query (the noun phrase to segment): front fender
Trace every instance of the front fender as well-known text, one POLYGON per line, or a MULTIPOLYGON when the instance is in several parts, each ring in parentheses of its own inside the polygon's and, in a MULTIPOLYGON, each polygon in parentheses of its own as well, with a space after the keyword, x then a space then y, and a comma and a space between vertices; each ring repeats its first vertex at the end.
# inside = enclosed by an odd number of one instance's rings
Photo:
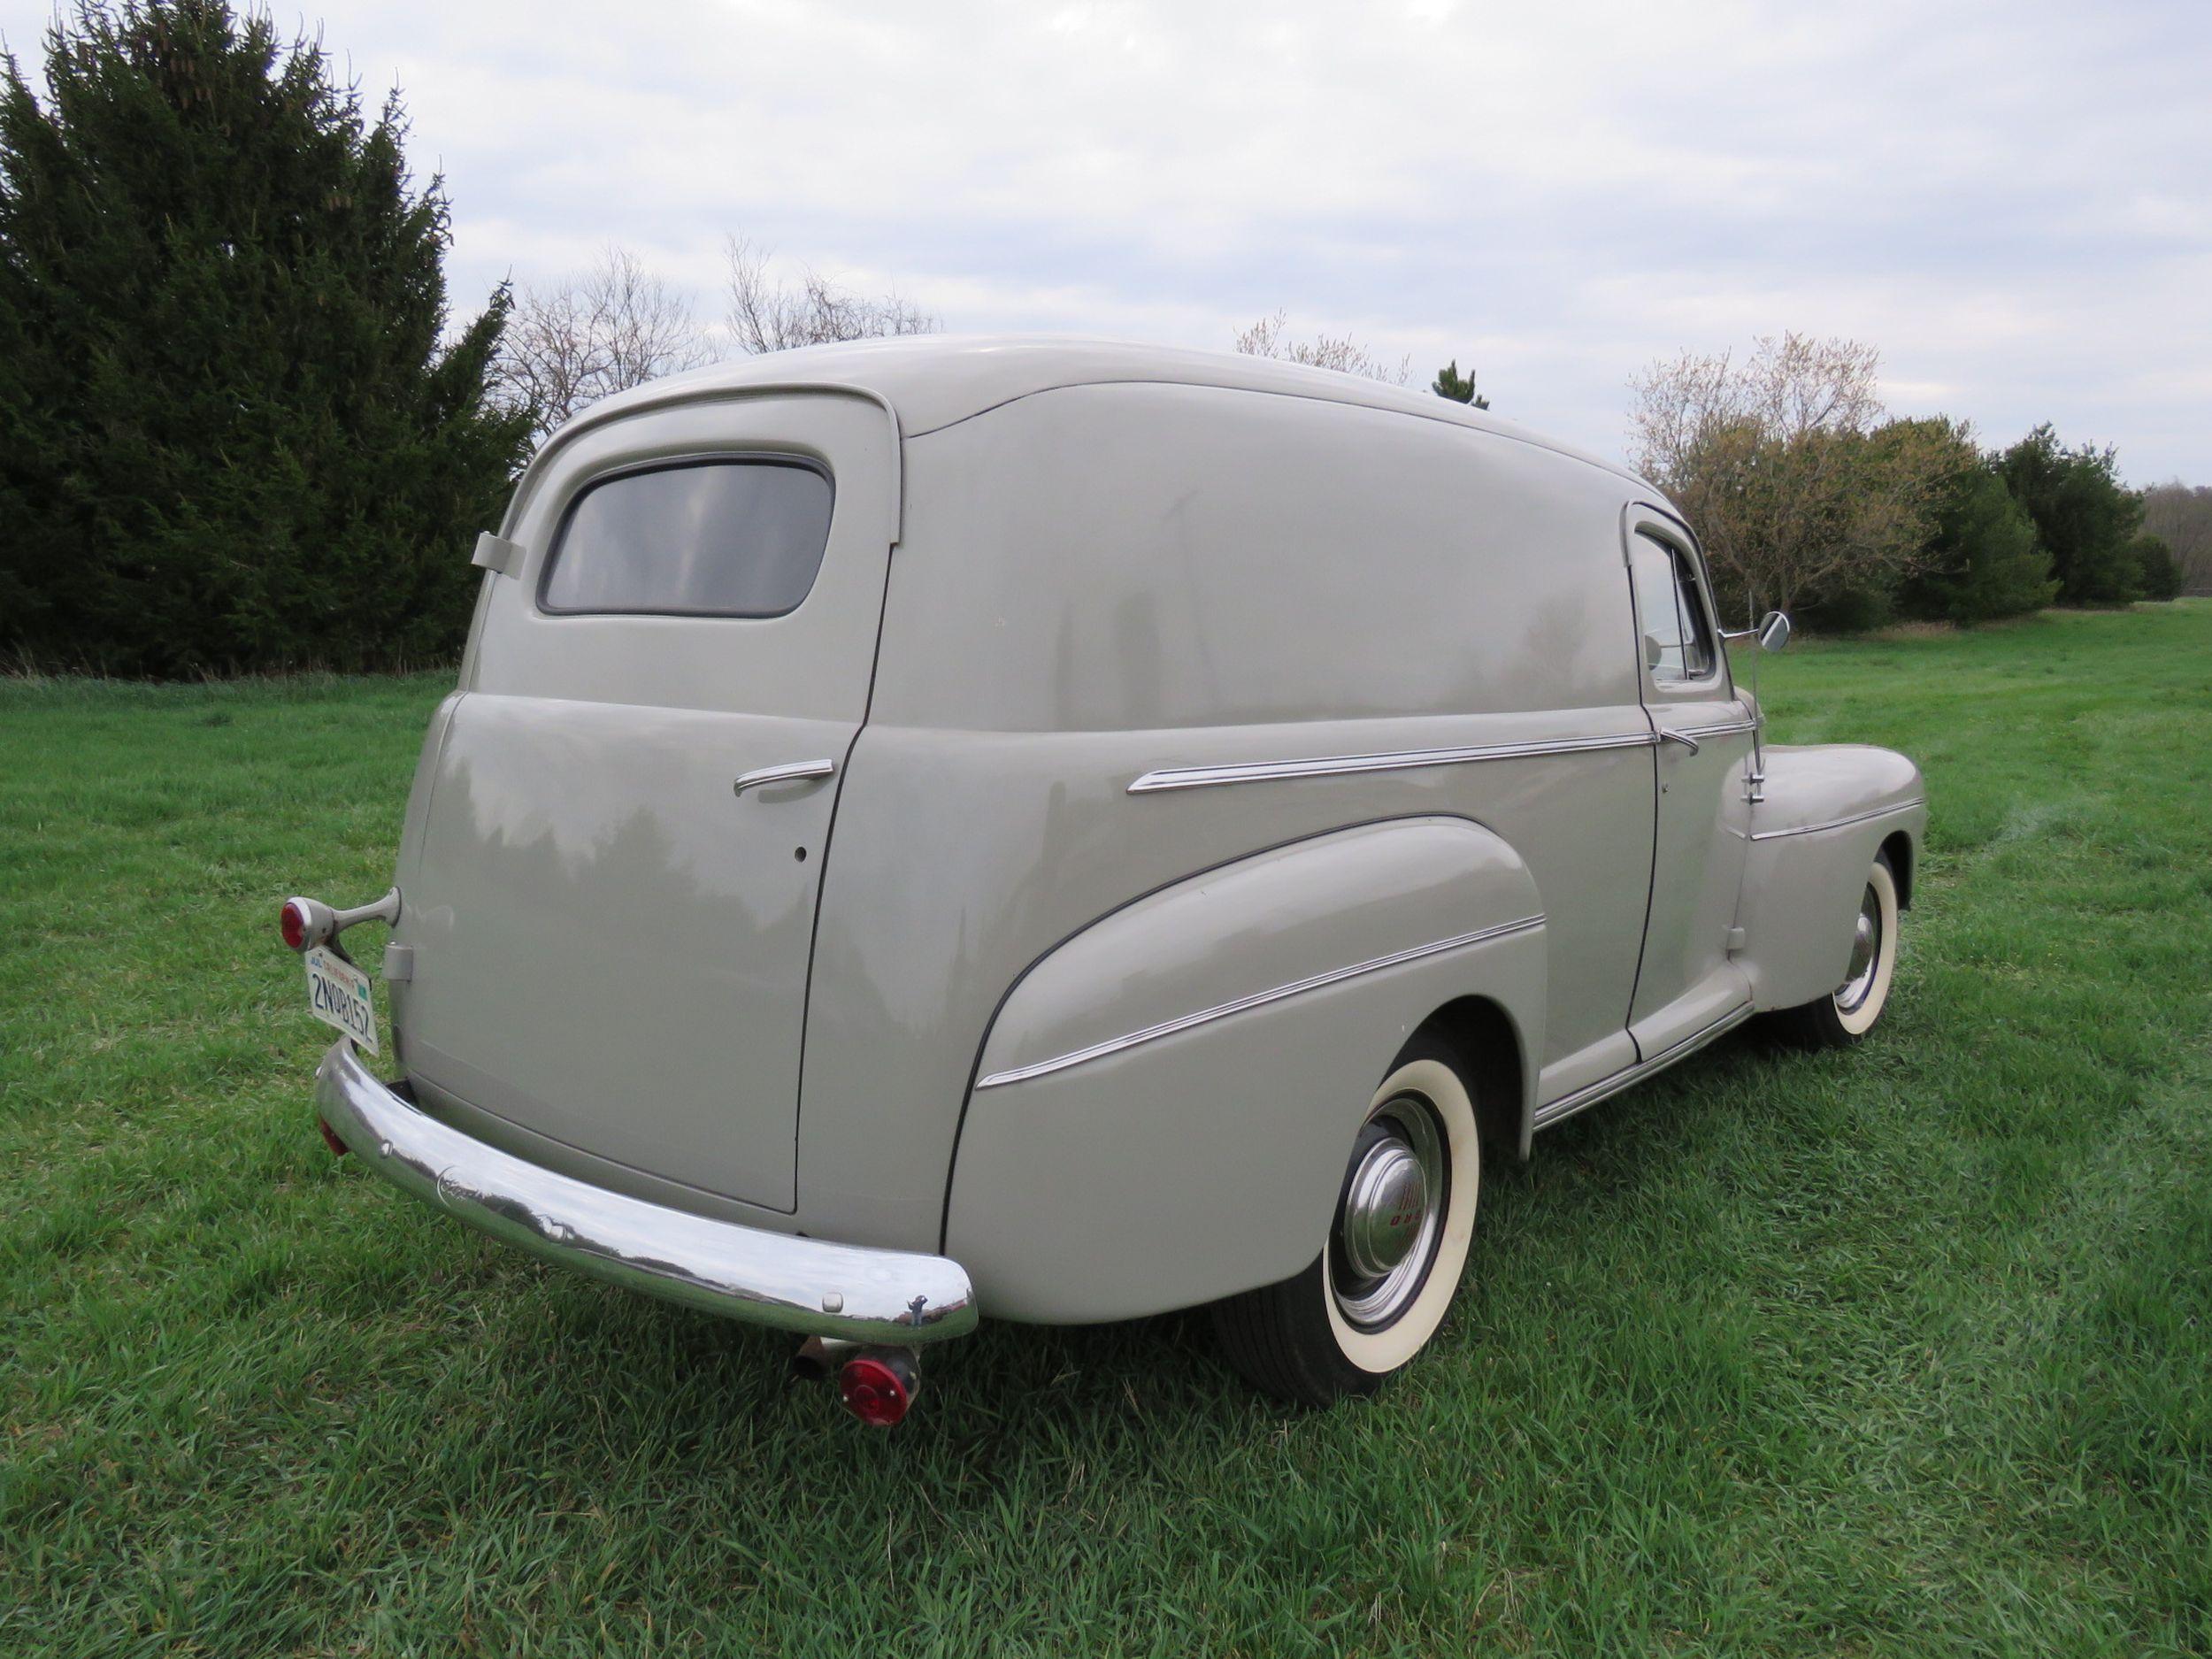
POLYGON ((1901 855, 1901 896, 1909 902, 1927 816, 1925 783, 1913 761, 1889 749, 1861 745, 1769 746, 1764 749, 1763 800, 1754 810, 1740 911, 1746 942, 1740 961, 1750 979, 1755 1002, 1763 1010, 1795 1007, 1834 991, 1847 971, 1853 929, 1870 867, 1886 845, 1901 855))
POLYGON ((948 1205, 946 1248, 973 1276, 983 1307, 995 1317, 1067 1322, 1126 1317, 1209 1301, 1297 1272, 1322 1247, 1348 1156, 1374 1088, 1409 1033, 1445 1003, 1476 995, 1499 1007, 1526 1057, 1540 1054, 1546 975, 1540 898, 1520 856, 1493 832, 1463 818, 1424 816, 1342 829, 1253 856, 1145 896, 1094 923, 1038 961, 1009 994, 987 1037, 957 1148, 948 1205))

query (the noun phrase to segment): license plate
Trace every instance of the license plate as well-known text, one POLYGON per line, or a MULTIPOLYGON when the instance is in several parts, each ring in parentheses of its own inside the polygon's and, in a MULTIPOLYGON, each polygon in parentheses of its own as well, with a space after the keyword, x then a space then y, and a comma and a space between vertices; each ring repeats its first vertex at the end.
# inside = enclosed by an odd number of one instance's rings
POLYGON ((311 1010, 319 1018, 346 1033, 373 1054, 379 1053, 372 979, 365 972, 322 947, 315 947, 303 953, 311 1010))

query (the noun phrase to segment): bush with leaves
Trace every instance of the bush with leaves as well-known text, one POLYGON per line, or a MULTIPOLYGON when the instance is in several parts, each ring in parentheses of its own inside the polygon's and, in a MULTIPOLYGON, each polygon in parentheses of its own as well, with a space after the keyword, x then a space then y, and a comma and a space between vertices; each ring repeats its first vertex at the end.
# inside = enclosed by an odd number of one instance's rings
POLYGON ((450 239, 441 182, 413 186, 403 155, 403 119, 396 95, 372 120, 314 41, 281 42, 266 14, 235 15, 221 0, 86 4, 47 35, 43 101, 11 59, 0 91, 0 649, 14 661, 160 676, 316 664, 355 670, 446 657, 463 638, 477 585, 467 551, 475 530, 493 523, 527 443, 527 417, 494 406, 486 382, 508 307, 504 293, 449 334, 442 264, 450 239))

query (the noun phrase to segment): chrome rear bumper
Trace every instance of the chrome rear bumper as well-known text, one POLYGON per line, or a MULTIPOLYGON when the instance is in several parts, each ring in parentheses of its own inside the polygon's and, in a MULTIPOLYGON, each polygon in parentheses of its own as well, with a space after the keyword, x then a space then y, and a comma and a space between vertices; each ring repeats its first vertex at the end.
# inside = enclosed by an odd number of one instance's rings
POLYGON ((971 1332, 979 1317, 967 1273, 947 1257, 841 1244, 772 1233, 679 1210, 590 1185, 503 1152, 439 1122, 373 1075, 343 1038, 326 1052, 317 1071, 316 1100, 324 1118, 352 1153, 402 1190, 495 1238, 581 1273, 707 1311, 791 1331, 870 1343, 914 1344, 944 1340, 971 1332))

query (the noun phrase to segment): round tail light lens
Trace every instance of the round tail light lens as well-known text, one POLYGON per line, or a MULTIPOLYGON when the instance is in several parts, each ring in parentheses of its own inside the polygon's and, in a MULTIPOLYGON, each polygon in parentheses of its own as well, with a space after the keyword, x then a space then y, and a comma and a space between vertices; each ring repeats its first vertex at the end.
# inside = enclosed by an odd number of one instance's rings
POLYGON ((907 1381, 892 1364, 874 1356, 862 1354, 846 1362, 838 1374, 841 1402, 857 1418, 872 1426, 889 1428, 902 1421, 910 1406, 912 1394, 907 1381))
POLYGON ((280 931, 285 946, 295 951, 301 951, 304 946, 309 921, 304 908, 296 901, 288 901, 280 911, 280 931))

